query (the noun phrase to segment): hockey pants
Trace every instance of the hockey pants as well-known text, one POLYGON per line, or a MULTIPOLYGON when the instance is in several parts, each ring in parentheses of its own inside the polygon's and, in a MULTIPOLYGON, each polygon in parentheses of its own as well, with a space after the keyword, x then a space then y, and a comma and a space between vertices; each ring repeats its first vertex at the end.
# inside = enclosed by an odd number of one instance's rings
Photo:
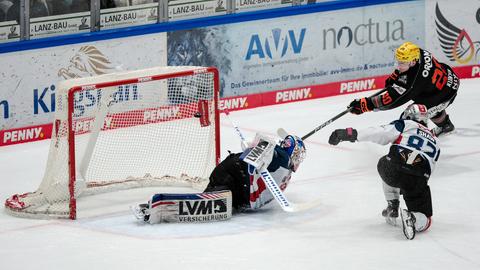
POLYGON ((398 164, 394 162, 385 156, 379 160, 377 167, 380 176, 385 183, 390 186, 399 188, 409 211, 420 212, 424 214, 428 217, 432 216, 432 205, 430 188, 428 185, 428 176, 411 174, 411 172, 404 169, 398 164))

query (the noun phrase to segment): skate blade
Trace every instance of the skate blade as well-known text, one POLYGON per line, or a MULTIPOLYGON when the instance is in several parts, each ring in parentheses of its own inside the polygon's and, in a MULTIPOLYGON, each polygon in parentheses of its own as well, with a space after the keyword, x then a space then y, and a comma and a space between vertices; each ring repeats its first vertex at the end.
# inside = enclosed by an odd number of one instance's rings
POLYGON ((405 237, 409 240, 413 240, 415 236, 415 228, 413 228, 407 224, 407 220, 408 221, 404 215, 403 214, 403 210, 400 211, 400 216, 402 223, 402 230, 405 237))

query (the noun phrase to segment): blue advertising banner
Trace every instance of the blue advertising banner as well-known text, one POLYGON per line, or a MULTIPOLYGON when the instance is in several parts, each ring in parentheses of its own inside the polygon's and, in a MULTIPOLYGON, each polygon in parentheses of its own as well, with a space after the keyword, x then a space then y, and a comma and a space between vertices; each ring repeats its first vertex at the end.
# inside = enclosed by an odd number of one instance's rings
POLYGON ((167 35, 169 65, 188 65, 217 66, 221 73, 222 97, 242 95, 276 90, 387 74, 391 72, 394 65, 393 50, 404 41, 412 41, 424 45, 424 3, 418 1, 408 2, 335 11, 247 22, 182 31, 172 32, 167 35))

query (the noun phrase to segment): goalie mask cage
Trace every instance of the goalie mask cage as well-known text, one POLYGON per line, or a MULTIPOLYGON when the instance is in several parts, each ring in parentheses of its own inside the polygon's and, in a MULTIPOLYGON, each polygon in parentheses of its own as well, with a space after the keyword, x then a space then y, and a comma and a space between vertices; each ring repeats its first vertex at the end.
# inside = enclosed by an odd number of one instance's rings
POLYGON ((14 195, 6 200, 5 207, 8 213, 17 216, 33 218, 64 218, 77 219, 77 199, 94 194, 139 187, 162 186, 185 186, 204 185, 220 157, 218 100, 219 90, 218 71, 212 67, 159 67, 150 69, 110 74, 93 77, 69 80, 59 83, 56 92, 56 110, 46 170, 42 182, 35 192, 14 195))

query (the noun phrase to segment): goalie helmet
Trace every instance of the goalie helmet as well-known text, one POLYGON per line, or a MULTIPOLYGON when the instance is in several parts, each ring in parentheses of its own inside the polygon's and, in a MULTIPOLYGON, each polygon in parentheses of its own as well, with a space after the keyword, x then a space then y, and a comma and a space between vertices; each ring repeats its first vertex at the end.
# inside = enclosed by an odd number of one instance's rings
POLYGON ((420 50, 418 46, 410 42, 405 42, 396 49, 395 54, 395 59, 399 62, 408 62, 415 61, 419 60, 420 56, 420 50))
POLYGON ((426 125, 428 121, 428 110, 425 105, 419 104, 410 104, 401 115, 401 119, 412 120, 422 123, 426 125))
POLYGON ((304 144, 302 140, 298 136, 292 135, 287 135, 281 143, 281 147, 287 152, 290 157, 292 168, 294 172, 298 169, 298 167, 303 161, 306 155, 306 149, 304 144))

